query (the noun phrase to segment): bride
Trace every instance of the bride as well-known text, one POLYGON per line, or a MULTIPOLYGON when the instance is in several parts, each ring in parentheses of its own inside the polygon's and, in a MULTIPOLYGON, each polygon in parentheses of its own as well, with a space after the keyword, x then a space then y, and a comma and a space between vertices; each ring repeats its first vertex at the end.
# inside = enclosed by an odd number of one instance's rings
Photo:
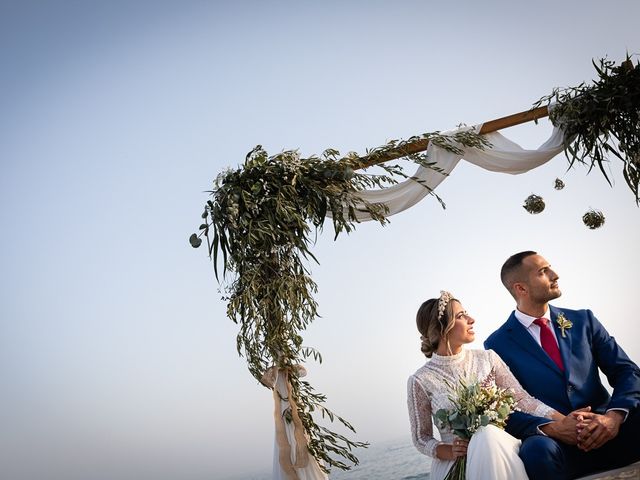
POLYGON ((442 291, 440 297, 428 300, 419 307, 416 319, 418 329, 422 336, 422 351, 429 360, 408 379, 408 404, 413 443, 419 451, 433 458, 430 479, 443 480, 457 457, 467 456, 467 479, 527 479, 524 466, 518 455, 520 441, 493 425, 482 427, 467 441, 455 436, 449 428, 439 429, 441 440, 434 438, 432 415, 441 408, 452 408, 450 385, 455 385, 462 380, 494 384, 501 388, 510 389, 514 395, 517 410, 556 420, 564 416, 531 396, 523 389, 497 354, 491 350, 464 349, 463 345, 473 342, 475 335, 473 328, 474 320, 463 308, 460 302, 448 292, 442 291))

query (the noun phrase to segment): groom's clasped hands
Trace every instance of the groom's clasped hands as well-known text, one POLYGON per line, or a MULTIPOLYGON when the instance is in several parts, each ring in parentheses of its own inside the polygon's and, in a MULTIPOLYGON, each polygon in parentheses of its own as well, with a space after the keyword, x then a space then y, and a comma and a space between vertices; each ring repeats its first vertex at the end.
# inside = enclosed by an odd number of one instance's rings
POLYGON ((610 410, 603 414, 594 413, 589 410, 572 412, 571 416, 575 416, 577 422, 577 444, 578 448, 586 452, 599 448, 617 436, 619 431, 620 426, 624 420, 625 412, 618 410, 610 410))
POLYGON ((585 452, 599 448, 607 442, 617 436, 620 425, 624 419, 622 411, 611 410, 604 415, 592 412, 590 407, 585 407, 574 411, 564 417, 560 420, 541 426, 541 430, 546 434, 567 444, 574 445, 585 452))

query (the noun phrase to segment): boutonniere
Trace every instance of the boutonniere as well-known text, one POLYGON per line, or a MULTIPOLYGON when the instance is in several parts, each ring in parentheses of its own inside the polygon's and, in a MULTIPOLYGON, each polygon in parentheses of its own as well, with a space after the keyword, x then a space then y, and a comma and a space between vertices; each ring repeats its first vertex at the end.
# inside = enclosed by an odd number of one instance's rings
POLYGON ((556 321, 561 330, 562 338, 566 337, 566 333, 565 330, 568 329, 572 328, 573 325, 571 321, 566 318, 562 312, 557 315, 556 321))

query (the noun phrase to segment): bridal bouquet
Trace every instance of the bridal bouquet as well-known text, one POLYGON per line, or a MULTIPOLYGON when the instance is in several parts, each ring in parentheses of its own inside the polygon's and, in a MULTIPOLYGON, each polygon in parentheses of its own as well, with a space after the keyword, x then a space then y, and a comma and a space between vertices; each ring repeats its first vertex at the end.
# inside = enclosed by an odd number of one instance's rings
MULTIPOLYGON (((507 418, 514 409, 516 403, 512 393, 508 390, 497 387, 494 382, 476 382, 470 383, 460 380, 458 385, 452 387, 453 393, 448 397, 453 403, 453 409, 439 409, 434 416, 439 428, 449 428, 456 435, 466 440, 470 440, 472 436, 480 427, 492 424, 504 430, 507 418)), ((444 480, 464 480, 466 473, 466 456, 456 458, 456 460, 444 480)))

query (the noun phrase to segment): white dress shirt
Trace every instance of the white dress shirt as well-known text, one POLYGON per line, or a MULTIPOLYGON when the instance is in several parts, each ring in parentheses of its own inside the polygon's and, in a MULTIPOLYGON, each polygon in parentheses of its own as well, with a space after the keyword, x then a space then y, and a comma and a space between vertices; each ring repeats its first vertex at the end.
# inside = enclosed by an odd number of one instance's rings
POLYGON ((549 322, 549 327, 556 342, 558 345, 558 341, 553 327, 551 324, 551 319, 548 307, 544 314, 540 317, 533 317, 522 312, 517 309, 515 310, 514 314, 516 318, 527 330, 542 348, 541 342, 540 331, 541 327, 533 322, 538 318, 546 318, 549 322))

